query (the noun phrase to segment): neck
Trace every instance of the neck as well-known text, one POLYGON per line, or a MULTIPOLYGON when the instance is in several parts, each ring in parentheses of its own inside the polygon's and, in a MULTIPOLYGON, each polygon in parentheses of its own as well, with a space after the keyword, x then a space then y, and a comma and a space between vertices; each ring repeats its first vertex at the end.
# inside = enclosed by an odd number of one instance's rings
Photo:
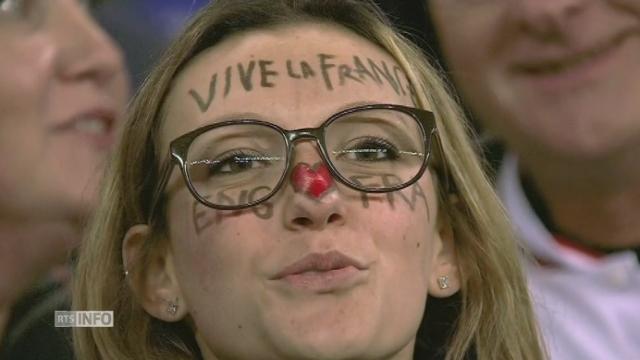
POLYGON ((550 156, 541 161, 525 160, 522 166, 522 173, 530 179, 541 197, 554 224, 560 232, 575 241, 589 247, 605 250, 611 250, 640 247, 640 164, 637 155, 632 155, 624 159, 608 159, 600 161, 574 162, 561 161, 555 162, 549 160, 550 156))

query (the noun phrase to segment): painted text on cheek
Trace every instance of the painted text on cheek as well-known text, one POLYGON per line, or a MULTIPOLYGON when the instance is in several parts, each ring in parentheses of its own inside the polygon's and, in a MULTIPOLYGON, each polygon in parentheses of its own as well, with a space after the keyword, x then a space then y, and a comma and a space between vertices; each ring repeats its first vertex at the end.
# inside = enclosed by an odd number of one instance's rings
MULTIPOLYGON (((420 184, 416 182, 410 187, 411 191, 411 196, 407 196, 406 189, 390 192, 384 194, 388 203, 392 209, 396 209, 396 197, 398 197, 413 211, 415 211, 419 198, 424 204, 429 219, 430 217, 430 212, 427 198, 420 184)), ((354 176, 350 180, 362 186, 378 187, 381 185, 388 187, 399 184, 401 181, 396 175, 390 174, 385 174, 377 176, 370 175, 354 176)), ((369 209, 371 200, 368 193, 362 192, 361 195, 362 206, 369 209)))
MULTIPOLYGON (((199 202, 194 200, 192 208, 192 215, 193 223, 196 234, 200 235, 204 230, 214 225, 220 224, 225 217, 231 217, 236 216, 248 209, 240 210, 217 210, 209 208, 199 202)), ((233 206, 252 202, 262 197, 271 192, 271 188, 266 186, 260 186, 250 190, 242 190, 239 194, 236 199, 228 195, 223 191, 218 191, 216 204, 222 205, 233 206)), ((268 202, 264 202, 259 205, 250 207, 250 211, 259 218, 264 219, 270 219, 273 215, 273 204, 268 202)), ((210 200, 212 196, 205 196, 206 199, 210 200)))

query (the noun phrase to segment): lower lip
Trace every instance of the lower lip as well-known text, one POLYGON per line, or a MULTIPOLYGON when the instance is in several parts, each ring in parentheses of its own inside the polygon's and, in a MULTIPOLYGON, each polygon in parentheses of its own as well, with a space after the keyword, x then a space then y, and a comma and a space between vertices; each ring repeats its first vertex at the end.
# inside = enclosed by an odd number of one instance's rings
POLYGON ((317 293, 329 293, 347 289, 356 285, 366 277, 366 270, 360 270, 353 266, 349 266, 342 268, 328 271, 316 272, 308 272, 297 274, 288 275, 279 280, 294 288, 317 293))
POLYGON ((598 54, 583 62, 558 72, 543 74, 524 74, 520 73, 520 76, 534 86, 539 88, 545 92, 551 93, 574 90, 581 87, 588 86, 603 75, 607 76, 607 70, 614 67, 619 67, 614 64, 622 55, 624 49, 628 44, 630 39, 628 38, 603 52, 598 54))
POLYGON ((111 131, 99 135, 95 134, 91 134, 83 133, 79 135, 84 137, 96 148, 100 150, 107 150, 112 148, 114 144, 114 136, 111 131))

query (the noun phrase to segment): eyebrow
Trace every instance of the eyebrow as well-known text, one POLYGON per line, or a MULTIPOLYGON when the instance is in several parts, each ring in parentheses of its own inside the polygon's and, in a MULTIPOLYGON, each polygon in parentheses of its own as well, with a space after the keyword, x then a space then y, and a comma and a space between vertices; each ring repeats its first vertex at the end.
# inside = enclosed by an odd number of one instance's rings
MULTIPOLYGON (((378 101, 354 101, 356 102, 351 102, 343 105, 335 110, 334 113, 337 113, 343 110, 350 109, 348 108, 363 106, 367 105, 386 104, 392 104, 403 105, 402 103, 395 101, 388 101, 384 102, 378 101)), ((408 105, 417 108, 421 108, 414 102, 416 101, 411 100, 411 105, 408 105)), ((433 110, 429 110, 427 111, 431 111, 433 110)))
POLYGON ((251 112, 233 112, 235 113, 226 114, 219 116, 209 120, 211 124, 216 123, 232 120, 244 119, 248 119, 263 120, 267 118, 266 116, 257 113, 251 112))
MULTIPOLYGON (((261 114, 253 112, 232 112, 234 113, 226 114, 222 115, 209 120, 212 123, 216 123, 230 120, 245 119, 252 119, 269 121, 271 117, 261 114)), ((345 104, 337 108, 333 113, 337 113, 344 110, 354 107, 376 104, 380 104, 382 102, 366 101, 358 101, 345 104)))
MULTIPOLYGON (((352 102, 345 104, 334 111, 334 113, 338 113, 339 112, 350 108, 363 106, 367 105, 371 105, 380 104, 383 102, 365 101, 354 101, 356 102, 352 102)), ((389 102, 384 102, 387 103, 391 103, 389 102)))
MULTIPOLYGON (((273 120, 277 120, 269 116, 267 116, 253 112, 235 112, 228 114, 222 115, 209 120, 211 125, 212 124, 232 120, 247 119, 260 120, 270 122, 276 124, 273 120)), ((351 102, 344 104, 334 110, 330 116, 337 113, 350 108, 368 105, 374 105, 383 103, 387 104, 396 103, 394 102, 366 101, 361 100, 363 101, 357 101, 351 102)), ((323 121, 327 120, 329 118, 320 119, 323 121)))

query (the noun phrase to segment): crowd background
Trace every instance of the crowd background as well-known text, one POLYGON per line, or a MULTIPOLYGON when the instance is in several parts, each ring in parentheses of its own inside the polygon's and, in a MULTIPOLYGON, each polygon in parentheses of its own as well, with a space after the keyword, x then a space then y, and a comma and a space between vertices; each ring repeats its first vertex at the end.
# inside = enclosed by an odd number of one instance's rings
MULTIPOLYGON (((123 49, 130 76, 133 93, 140 86, 151 68, 167 44, 182 28, 186 20, 208 2, 207 0, 110 0, 98 2, 91 11, 96 19, 123 49)), ((438 39, 434 33, 430 31, 433 27, 424 1, 416 0, 395 1, 391 0, 376 0, 392 18, 398 28, 419 45, 432 59, 435 66, 447 71, 447 66, 443 59, 438 39)), ((473 123, 486 149, 486 155, 493 166, 488 167, 490 172, 496 170, 503 152, 502 145, 487 138, 481 124, 474 121, 473 123)), ((438 319, 445 324, 452 319, 438 319)), ((469 117, 474 120, 473 114, 467 109, 469 117)), ((31 307, 33 303, 26 303, 21 306, 31 307)), ((429 306, 440 306, 436 301, 429 306)), ((627 0, 615 0, 623 4, 627 0)), ((442 304, 447 307, 452 304, 442 304)))

